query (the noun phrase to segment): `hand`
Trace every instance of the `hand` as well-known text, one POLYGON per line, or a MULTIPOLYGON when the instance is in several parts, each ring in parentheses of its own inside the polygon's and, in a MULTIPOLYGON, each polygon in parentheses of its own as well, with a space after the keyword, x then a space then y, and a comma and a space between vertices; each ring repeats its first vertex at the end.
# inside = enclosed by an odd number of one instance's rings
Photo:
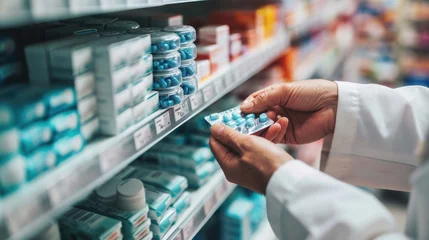
POLYGON ((220 124, 216 124, 211 128, 210 147, 223 171, 228 181, 235 183, 254 191, 265 194, 268 183, 271 177, 280 166, 287 161, 293 159, 291 156, 278 146, 267 140, 261 137, 248 135, 244 135, 226 126, 220 124))
POLYGON ((296 144, 302 144, 314 142, 334 132, 336 115, 338 100, 338 94, 337 83, 324 80, 306 80, 293 83, 274 85, 256 92, 249 96, 241 105, 241 111, 244 113, 257 113, 266 112, 269 117, 277 122, 268 128, 261 136, 275 143, 296 144))

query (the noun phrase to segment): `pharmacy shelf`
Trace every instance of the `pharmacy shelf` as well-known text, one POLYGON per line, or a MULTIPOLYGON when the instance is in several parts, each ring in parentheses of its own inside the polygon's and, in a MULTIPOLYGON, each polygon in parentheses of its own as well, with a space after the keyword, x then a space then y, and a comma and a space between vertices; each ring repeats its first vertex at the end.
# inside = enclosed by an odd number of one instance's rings
POLYGON ((260 225, 257 230, 252 236, 250 240, 258 240, 262 239, 267 240, 277 240, 277 238, 274 233, 268 221, 268 219, 264 219, 260 224, 260 225))
POLYGON ((139 156, 174 130, 207 107, 263 69, 281 54, 287 47, 289 43, 288 35, 282 31, 271 39, 264 42, 258 47, 246 53, 241 57, 224 68, 218 71, 202 84, 198 92, 184 101, 182 105, 156 112, 141 122, 136 124, 124 132, 116 136, 107 138, 101 138, 88 145, 83 152, 71 158, 50 172, 42 176, 31 183, 24 186, 17 192, 0 201, 0 239, 22 239, 34 235, 37 229, 41 229, 46 226, 48 222, 62 214, 71 206, 86 196, 95 188, 111 178, 139 156))
POLYGON ((101 14, 120 11, 156 7, 166 5, 203 1, 205 0, 98 0, 90 0, 86 1, 78 0, 30 0, 28 5, 22 0, 0 0, 0 29, 7 28, 17 27, 31 24, 54 21, 96 14, 101 14))
POLYGON ((322 45, 318 47, 304 58, 304 60, 300 62, 293 72, 293 79, 296 81, 310 79, 317 71, 323 62, 325 55, 325 53, 331 49, 325 45, 327 44, 322 44, 322 45))
POLYGON ((176 222, 168 231, 164 236, 162 240, 188 240, 193 239, 200 230, 213 215, 235 188, 237 186, 227 181, 222 171, 219 171, 210 181, 198 190, 191 193, 191 206, 180 216, 176 222))

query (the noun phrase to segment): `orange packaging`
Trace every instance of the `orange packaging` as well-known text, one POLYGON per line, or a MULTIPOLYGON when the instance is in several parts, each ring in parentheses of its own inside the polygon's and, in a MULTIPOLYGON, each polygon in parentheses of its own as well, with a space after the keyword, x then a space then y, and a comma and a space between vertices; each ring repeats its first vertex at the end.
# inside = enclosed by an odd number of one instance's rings
POLYGON ((204 81, 210 76, 211 72, 211 62, 208 60, 198 60, 197 62, 196 60, 197 72, 197 77, 200 83, 204 81))
POLYGON ((239 33, 234 33, 230 35, 230 60, 233 61, 239 57, 242 53, 242 47, 241 34, 239 33))
POLYGON ((197 60, 209 60, 210 62, 211 73, 215 72, 220 68, 221 62, 220 63, 221 57, 221 50, 219 46, 215 44, 213 45, 198 45, 197 48, 197 60))
POLYGON ((272 37, 275 33, 277 27, 278 13, 279 9, 277 5, 273 4, 271 4, 263 7, 264 23, 264 35, 265 39, 272 37))
POLYGON ((210 16, 209 21, 216 24, 228 24, 233 31, 241 31, 251 29, 256 29, 256 35, 258 43, 262 41, 264 37, 264 11, 260 9, 258 10, 229 10, 217 11, 213 12, 210 16))

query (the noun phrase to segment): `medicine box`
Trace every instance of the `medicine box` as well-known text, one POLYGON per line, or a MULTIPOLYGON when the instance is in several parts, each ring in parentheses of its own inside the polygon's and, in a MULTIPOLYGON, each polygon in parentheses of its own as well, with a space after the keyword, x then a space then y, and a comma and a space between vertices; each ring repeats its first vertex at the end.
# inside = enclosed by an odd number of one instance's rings
POLYGON ((25 52, 27 64, 29 72, 29 76, 30 84, 33 84, 37 86, 46 86, 50 84, 51 75, 50 74, 51 70, 50 65, 50 53, 54 50, 68 45, 84 43, 98 38, 98 35, 88 35, 84 36, 75 36, 57 40, 35 44, 25 47, 25 52))
POLYGON ((157 240, 161 240, 170 227, 171 227, 176 220, 177 218, 177 214, 175 209, 173 208, 169 208, 162 218, 159 224, 153 223, 150 228, 154 235, 154 239, 157 240))
POLYGON ((149 20, 150 27, 159 27, 164 28, 162 27, 172 26, 183 25, 183 16, 179 14, 170 14, 162 13, 158 13, 156 14, 151 14, 149 20))
POLYGON ((149 212, 148 216, 153 222, 158 223, 160 222, 162 217, 170 206, 171 204, 171 196, 168 194, 164 192, 160 191, 153 187, 149 186, 145 186, 146 201, 149 207, 149 212))
POLYGON ((121 221, 115 219, 91 212, 76 208, 72 208, 72 209, 64 214, 59 220, 60 228, 63 236, 67 239, 92 239, 105 240, 116 239, 120 238, 122 225, 121 221))
POLYGON ((99 119, 98 117, 94 117, 86 122, 81 124, 80 130, 83 137, 86 141, 88 141, 94 138, 99 132, 99 128, 100 124, 99 119))
POLYGON ((81 124, 86 122, 90 119, 95 117, 97 114, 97 99, 95 95, 96 94, 92 94, 88 96, 79 100, 77 104, 77 107, 81 124))
POLYGON ((124 131, 134 123, 133 118, 133 113, 131 108, 129 108, 122 112, 118 115, 114 116, 110 116, 105 114, 99 114, 100 128, 100 133, 108 135, 115 135, 119 133, 124 131))
POLYGON ((208 60, 198 60, 200 61, 196 61, 197 69, 197 77, 200 83, 204 81, 210 76, 211 72, 211 68, 210 61, 208 60))
POLYGON ((92 70, 94 66, 93 57, 93 50, 91 45, 87 43, 80 43, 78 44, 74 44, 55 49, 51 51, 49 57, 52 74, 53 76, 55 72, 60 72, 55 74, 64 76, 64 78, 69 79, 92 70))
POLYGON ((201 44, 214 44, 218 45, 220 54, 219 61, 221 66, 223 66, 229 63, 229 38, 230 34, 229 27, 228 25, 208 25, 210 26, 205 26, 200 28, 199 31, 199 39, 201 44))
POLYGON ((159 93, 155 91, 152 91, 144 97, 144 100, 134 105, 132 109, 133 113, 133 118, 135 122, 138 122, 142 120, 150 115, 159 109, 159 93))
POLYGON ((125 239, 137 239, 134 237, 138 236, 141 230, 140 228, 148 219, 149 206, 145 205, 145 207, 140 210, 136 211, 124 211, 119 209, 115 206, 108 206, 98 202, 95 195, 91 195, 86 199, 78 203, 76 207, 83 209, 109 217, 113 218, 122 222, 122 233, 125 239))
POLYGON ((146 184, 154 186, 159 189, 170 194, 172 198, 172 202, 175 202, 185 190, 188 186, 187 180, 182 176, 177 175, 169 173, 162 171, 154 170, 143 168, 137 168, 135 172, 130 177, 136 178, 142 181, 146 186, 146 184))
POLYGON ((95 82, 96 80, 95 75, 93 71, 90 71, 80 75, 76 76, 72 76, 64 72, 54 70, 52 73, 52 83, 56 85, 68 85, 74 87, 76 94, 77 98, 80 99, 85 97, 91 94, 95 93, 95 82))

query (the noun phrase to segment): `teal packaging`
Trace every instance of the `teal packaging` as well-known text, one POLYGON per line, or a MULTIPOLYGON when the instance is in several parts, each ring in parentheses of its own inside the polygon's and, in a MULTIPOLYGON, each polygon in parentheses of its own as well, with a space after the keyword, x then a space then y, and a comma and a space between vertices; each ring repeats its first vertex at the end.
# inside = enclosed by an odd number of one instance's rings
POLYGON ((25 163, 25 159, 22 155, 18 154, 12 154, 0 159, 0 192, 5 195, 13 192, 17 190, 25 183, 26 179, 25 163))
POLYGON ((1 141, 0 148, 0 164, 4 157, 8 158, 10 154, 14 154, 20 151, 20 130, 14 127, 10 128, 4 129, 0 129, 0 143, 1 141))
POLYGON ((151 221, 150 219, 147 219, 143 224, 136 229, 134 237, 135 240, 140 240, 145 238, 150 235, 151 231, 150 229, 151 221))
POLYGON ((188 134, 187 137, 188 142, 192 145, 202 147, 209 147, 209 136, 201 134, 188 134))
POLYGON ((199 187, 208 181, 215 171, 216 169, 215 164, 212 162, 207 162, 193 169, 182 169, 181 175, 183 175, 188 180, 189 186, 194 187, 199 187))
POLYGON ((21 129, 20 138, 21 149, 23 153, 27 154, 29 153, 38 147, 51 142, 53 138, 53 132, 51 127, 49 123, 44 121, 40 121, 42 122, 37 122, 29 125, 21 129))
POLYGON ((85 141, 83 137, 80 133, 77 133, 73 134, 68 134, 56 140, 53 144, 53 149, 56 154, 58 158, 58 161, 61 162, 70 157, 80 152, 81 152, 85 145, 85 141))
POLYGON ((177 155, 180 159, 181 165, 186 168, 194 168, 204 162, 209 161, 213 157, 212 153, 208 147, 183 146, 178 146, 173 144, 163 143, 161 142, 152 147, 150 151, 162 153, 169 153, 177 155))
POLYGON ((170 206, 171 204, 171 196, 168 194, 164 192, 160 191, 153 187, 149 186, 145 186, 146 201, 149 206, 149 213, 148 215, 152 222, 158 223, 160 222, 162 217, 170 206))
MULTIPOLYGON (((147 151, 149 152, 144 153, 142 156, 138 158, 140 160, 136 163, 138 164, 147 166, 149 164, 148 163, 161 166, 164 170, 168 171, 172 172, 171 171, 180 173, 181 165, 180 159, 178 155, 168 153, 164 153, 154 152, 150 150, 147 151)), ((152 166, 152 168, 159 169, 159 167, 157 166, 152 166)))
POLYGON ((6 94, 0 97, 0 128, 6 128, 12 126, 23 126, 36 121, 43 119, 47 114, 47 107, 44 100, 42 96, 42 90, 37 88, 32 89, 28 87, 21 88, 17 88, 20 90, 12 94, 6 94))
POLYGON ((136 178, 141 180, 145 184, 152 185, 170 194, 174 203, 178 198, 185 190, 188 186, 187 180, 182 176, 177 175, 162 171, 142 168, 138 168, 131 176, 132 178, 136 178))
POLYGON ((190 206, 191 198, 191 194, 188 192, 184 192, 179 198, 172 206, 176 211, 177 215, 178 216, 179 216, 190 206))
POLYGON ((49 119, 49 123, 53 131, 54 137, 56 139, 60 138, 68 133, 73 132, 79 132, 80 125, 80 121, 78 112, 75 110, 71 110, 57 114, 49 119))
POLYGON ((173 208, 169 208, 162 218, 159 224, 153 223, 152 223, 150 228, 153 233, 154 236, 153 239, 159 240, 163 239, 162 238, 168 230, 175 222, 177 218, 176 210, 173 208))
POLYGON ((83 209, 116 219, 122 221, 122 233, 125 239, 135 239, 142 232, 141 226, 144 225, 149 218, 148 217, 149 208, 146 204, 145 207, 138 211, 124 211, 119 209, 115 206, 108 206, 103 204, 98 201, 96 195, 91 195, 91 196, 78 203, 76 207, 83 209))
POLYGON ((224 239, 250 239, 252 234, 251 219, 251 213, 254 207, 253 203, 246 199, 242 198, 238 198, 233 201, 230 206, 228 206, 223 216, 222 215, 223 235, 224 239))
POLYGON ((48 116, 52 116, 60 112, 64 111, 73 107, 76 106, 77 100, 74 88, 72 87, 58 87, 50 90, 49 91, 49 92, 44 95, 48 111, 48 116))
POLYGON ((31 153, 32 154, 26 156, 26 175, 27 181, 30 181, 47 171, 54 168, 57 164, 57 157, 51 146, 44 146, 37 149, 31 153))
POLYGON ((60 227, 62 235, 62 239, 85 239, 104 240, 121 239, 121 231, 122 225, 121 221, 91 212, 76 208, 72 208, 72 209, 63 215, 59 220, 60 227))
POLYGON ((174 133, 166 136, 162 141, 165 143, 173 144, 175 145, 179 145, 181 146, 186 144, 186 136, 181 134, 174 133))

